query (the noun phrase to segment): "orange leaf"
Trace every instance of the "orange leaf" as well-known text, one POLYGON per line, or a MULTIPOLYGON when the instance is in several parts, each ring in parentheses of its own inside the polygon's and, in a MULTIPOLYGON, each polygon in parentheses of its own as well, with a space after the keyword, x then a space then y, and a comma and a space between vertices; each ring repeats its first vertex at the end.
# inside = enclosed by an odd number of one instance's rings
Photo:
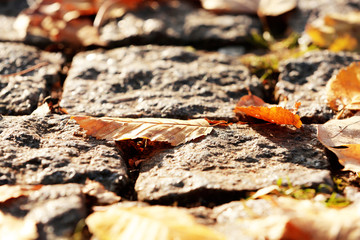
POLYGON ((240 112, 246 113, 244 114, 260 119, 273 123, 277 124, 281 124, 292 125, 298 128, 300 128, 302 124, 302 123, 299 116, 300 115, 294 114, 288 110, 278 106, 273 107, 259 106, 255 106, 241 107, 237 106, 234 111, 237 113, 240 112))
MULTIPOLYGON (((299 116, 290 112, 290 111, 279 106, 275 106, 271 107, 266 104, 262 99, 254 95, 253 96, 249 90, 249 94, 241 97, 234 110, 235 113, 239 113, 241 112, 252 117, 264 120, 272 123, 281 124, 293 125, 298 128, 300 128, 302 124, 299 116)), ((302 104, 298 101, 295 105, 296 110, 302 104)))
POLYGON ((344 108, 351 110, 360 110, 360 62, 354 62, 347 67, 341 69, 337 75, 332 78, 328 82, 326 87, 328 104, 333 110, 338 111, 344 108))

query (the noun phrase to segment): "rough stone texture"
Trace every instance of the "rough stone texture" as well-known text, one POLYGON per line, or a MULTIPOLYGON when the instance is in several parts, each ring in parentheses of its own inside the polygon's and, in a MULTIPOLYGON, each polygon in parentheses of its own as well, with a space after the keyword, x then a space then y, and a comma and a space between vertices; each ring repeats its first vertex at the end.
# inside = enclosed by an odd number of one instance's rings
POLYGON ((306 123, 323 123, 332 118, 334 114, 331 109, 327 105, 326 93, 325 89, 327 81, 343 67, 348 66, 351 62, 360 60, 360 55, 351 53, 346 53, 342 52, 338 53, 334 53, 327 51, 313 51, 315 52, 310 52, 304 56, 296 59, 292 59, 285 62, 281 63, 279 80, 276 86, 275 95, 280 101, 280 103, 286 103, 286 107, 291 108, 294 106, 295 102, 300 101, 301 105, 299 109, 299 114, 302 120, 306 123))
POLYGON ((202 48, 217 47, 224 45, 249 43, 252 31, 261 32, 261 24, 259 19, 254 16, 242 15, 217 15, 199 8, 196 8, 182 1, 170 1, 153 8, 149 7, 141 8, 137 10, 128 12, 120 19, 110 21, 100 29, 102 39, 109 42, 111 46, 127 45, 134 44, 169 44, 173 45, 180 44, 188 44, 198 46, 202 48))
POLYGON ((78 222, 87 216, 87 210, 85 204, 85 197, 82 192, 81 185, 72 183, 68 184, 63 184, 48 186, 44 186, 38 190, 32 192, 29 196, 25 196, 8 201, 8 203, 0 203, 0 209, 2 212, 10 214, 36 223, 39 236, 39 239, 69 239, 72 235, 78 222))
POLYGON ((69 122, 69 116, 63 116, 56 115, 47 117, 27 116, 20 117, 4 116, 0 121, 0 184, 41 184, 80 183, 84 182, 87 178, 95 180, 101 183, 109 190, 119 193, 125 192, 128 183, 127 170, 126 166, 117 151, 113 143, 74 135, 80 128, 72 121, 69 122))
POLYGON ((63 98, 61 104, 72 114, 81 114, 135 117, 169 117, 186 119, 201 117, 231 119, 235 117, 233 109, 239 98, 247 93, 246 87, 250 87, 254 94, 262 97, 262 87, 259 81, 251 78, 247 69, 234 58, 217 53, 198 52, 191 49, 180 47, 162 47, 149 45, 148 46, 121 48, 108 51, 97 50, 76 55, 64 85, 63 98))
POLYGON ((329 165, 322 146, 317 140, 315 127, 311 125, 305 125, 301 130, 296 130, 285 127, 267 124, 261 124, 252 126, 235 124, 226 129, 214 129, 212 133, 204 139, 198 142, 191 142, 175 148, 167 150, 155 156, 141 165, 140 173, 135 186, 139 200, 152 201, 176 201, 181 203, 187 199, 207 199, 211 202, 215 196, 226 199, 226 192, 258 189, 275 183, 281 177, 286 184, 287 178, 294 185, 316 185, 322 183, 331 184, 330 172, 326 169, 329 165))
POLYGON ((38 50, 37 48, 28 46, 22 44, 8 43, 0 43, 0 75, 5 75, 19 72, 27 69, 39 63, 48 62, 49 64, 22 75, 8 76, 10 77, 0 76, 0 114, 16 115, 29 114, 37 107, 38 103, 42 101, 49 93, 51 85, 58 81, 60 81, 59 76, 64 59, 61 53, 50 53, 38 50))
POLYGON ((20 12, 22 10, 28 7, 28 4, 26 0, 2 0, 0 3, 0 41, 23 41, 24 37, 19 34, 15 29, 13 25, 16 19, 16 17, 20 12))

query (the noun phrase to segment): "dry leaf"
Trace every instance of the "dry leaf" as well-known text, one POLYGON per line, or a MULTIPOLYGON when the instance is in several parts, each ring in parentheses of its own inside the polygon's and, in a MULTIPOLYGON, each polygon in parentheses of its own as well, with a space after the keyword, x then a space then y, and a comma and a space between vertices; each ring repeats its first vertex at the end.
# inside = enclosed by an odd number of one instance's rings
POLYGON ((318 125, 318 138, 320 142, 337 155, 341 164, 344 165, 344 170, 349 170, 357 172, 360 172, 360 116, 355 116, 350 118, 341 120, 331 120, 322 125, 318 125))
POLYGON ((86 116, 74 116, 70 118, 76 120, 80 127, 86 130, 88 135, 101 139, 120 141, 122 140, 142 138, 149 139, 152 141, 167 142, 174 146, 178 145, 209 134, 213 129, 205 119, 187 120, 168 119, 156 118, 142 118, 138 119, 126 118, 111 118, 105 117, 101 118, 97 118, 86 116))
POLYGON ((201 0, 203 8, 208 10, 221 12, 254 14, 258 13, 259 15, 268 16, 277 16, 285 13, 292 10, 292 9, 296 8, 297 4, 297 0, 251 0, 253 1, 245 0, 201 0))
POLYGON ((31 192, 39 190, 42 186, 43 185, 4 185, 0 186, 0 203, 2 203, 10 199, 15 199, 24 196, 28 196, 31 192))
POLYGON ((313 43, 321 47, 336 51, 350 50, 350 51, 359 49, 359 42, 360 36, 359 32, 360 28, 360 12, 352 12, 345 14, 339 14, 335 13, 327 15, 323 18, 319 18, 306 26, 306 30, 307 34, 312 38, 313 43))
POLYGON ((96 238, 100 240, 132 239, 143 240, 153 239, 160 240, 171 240, 175 239, 180 240, 191 240, 206 239, 210 240, 221 239, 226 239, 223 236, 211 229, 199 224, 195 221, 194 217, 188 214, 183 210, 177 208, 160 206, 142 207, 125 207, 113 206, 102 212, 98 211, 90 215, 86 220, 88 226, 90 231, 94 236, 96 238))
POLYGON ((338 111, 343 109, 354 110, 360 110, 360 62, 355 62, 345 68, 342 68, 337 75, 333 76, 328 82, 326 87, 327 95, 327 100, 329 105, 333 110, 338 111))
POLYGON ((239 223, 246 226, 246 234, 257 239, 284 239, 293 240, 300 239, 315 240, 322 239, 326 240, 349 239, 360 239, 360 208, 359 204, 355 205, 351 205, 345 208, 339 209, 328 208, 322 203, 309 200, 297 200, 285 197, 269 199, 273 204, 273 211, 278 214, 274 215, 252 219, 239 219, 239 223))
POLYGON ((29 240, 33 240, 38 239, 39 235, 38 237, 37 228, 35 222, 31 220, 26 218, 24 219, 20 219, 4 213, 0 211, 0 239, 29 240))
POLYGON ((237 105, 234 110, 235 113, 243 113, 249 116, 267 121, 273 123, 277 124, 281 124, 292 125, 298 128, 300 128, 302 124, 300 117, 296 114, 294 114, 288 110, 283 108, 279 106, 267 106, 265 102, 259 98, 250 94, 242 97, 239 101, 237 105))

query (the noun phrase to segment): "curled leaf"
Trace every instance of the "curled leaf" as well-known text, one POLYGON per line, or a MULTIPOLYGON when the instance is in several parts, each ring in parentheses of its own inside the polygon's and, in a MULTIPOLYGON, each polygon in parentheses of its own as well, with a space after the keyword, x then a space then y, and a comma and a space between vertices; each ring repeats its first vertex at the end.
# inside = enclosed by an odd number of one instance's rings
POLYGON ((241 98, 238 103, 234 110, 235 113, 243 113, 249 116, 267 121, 273 123, 277 124, 281 124, 292 125, 298 128, 300 128, 302 124, 300 117, 296 114, 294 114, 290 111, 279 106, 269 106, 261 99, 255 96, 251 95, 246 95, 241 98))
POLYGON ((101 240, 110 239, 132 239, 145 240, 149 239, 168 240, 176 239, 181 240, 202 239, 215 240, 226 239, 222 235, 207 227, 196 223, 194 218, 183 210, 176 208, 159 206, 143 207, 123 207, 113 206, 102 212, 98 211, 90 215, 86 220, 89 229, 97 239, 101 240))
POLYGON ((142 118, 138 119, 126 118, 111 118, 105 117, 101 118, 97 118, 86 116, 75 116, 70 117, 75 120, 82 128, 86 130, 88 135, 101 139, 120 141, 130 139, 144 138, 152 141, 167 142, 174 146, 176 146, 189 141, 209 134, 213 129, 205 119, 187 120, 168 119, 156 118, 142 118))
POLYGON ((333 110, 338 111, 343 109, 354 110, 360 110, 360 62, 355 62, 346 67, 341 69, 338 74, 332 77, 328 82, 326 87, 328 104, 333 110))
POLYGON ((355 116, 350 118, 341 120, 331 120, 324 124, 318 126, 318 138, 321 143, 326 147, 337 155, 340 163, 344 166, 344 170, 349 170, 357 172, 360 172, 360 116, 355 116))

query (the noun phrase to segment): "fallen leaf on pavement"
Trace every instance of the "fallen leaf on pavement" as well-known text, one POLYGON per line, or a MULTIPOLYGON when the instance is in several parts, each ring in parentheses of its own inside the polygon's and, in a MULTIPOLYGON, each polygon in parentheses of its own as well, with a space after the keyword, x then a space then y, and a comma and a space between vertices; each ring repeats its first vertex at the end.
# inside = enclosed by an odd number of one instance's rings
POLYGON ((339 111, 343 109, 354 110, 360 110, 360 62, 354 62, 347 67, 343 68, 339 71, 337 75, 333 76, 328 82, 326 86, 327 96, 328 103, 331 108, 336 111, 339 111))
POLYGON ((288 240, 303 239, 313 240, 320 239, 332 240, 341 239, 360 239, 360 208, 359 204, 351 205, 341 209, 328 208, 322 203, 309 200, 297 200, 285 197, 271 198, 269 200, 273 205, 273 211, 277 214, 264 217, 259 217, 252 219, 239 219, 238 222, 245 230, 246 234, 257 239, 290 239, 288 240))
POLYGON ((110 117, 97 118, 86 116, 72 116, 71 119, 74 119, 82 128, 86 130, 88 135, 101 139, 120 141, 130 139, 144 138, 152 141, 165 142, 169 143, 173 146, 176 146, 208 134, 212 131, 213 127, 204 119, 188 120, 184 120, 156 118, 141 118, 137 119, 127 118, 108 118, 110 117))
POLYGON ((242 97, 237 104, 234 110, 235 113, 243 113, 249 116, 267 121, 273 123, 277 124, 281 124, 292 125, 298 128, 300 128, 302 124, 300 117, 296 114, 294 114, 290 111, 279 106, 269 106, 261 99, 251 94, 242 97))
POLYGON ((4 203, 6 201, 11 199, 15 199, 23 196, 27 196, 32 192, 39 190, 42 186, 43 185, 3 185, 1 186, 0 187, 0 203, 4 203))
POLYGON ((352 12, 345 14, 333 13, 325 16, 325 17, 317 19, 306 26, 306 30, 307 34, 312 38, 313 43, 323 48, 327 48, 333 51, 342 51, 346 50, 350 51, 354 50, 359 49, 359 44, 360 36, 359 32, 360 28, 360 12, 352 12))
POLYGON ((207 227, 196 223, 194 217, 188 214, 183 210, 173 207, 156 206, 146 207, 125 207, 113 206, 103 211, 96 211, 87 218, 86 221, 90 231, 94 236, 96 238, 100 240, 111 239, 132 239, 145 240, 149 239, 166 240, 171 240, 175 239, 179 240, 204 239, 213 240, 226 239, 222 235, 207 227))
POLYGON ((331 120, 322 125, 318 125, 318 137, 319 141, 338 156, 340 163, 344 166, 344 170, 349 170, 357 172, 360 172, 360 116, 355 116, 347 119, 337 120, 331 120))

